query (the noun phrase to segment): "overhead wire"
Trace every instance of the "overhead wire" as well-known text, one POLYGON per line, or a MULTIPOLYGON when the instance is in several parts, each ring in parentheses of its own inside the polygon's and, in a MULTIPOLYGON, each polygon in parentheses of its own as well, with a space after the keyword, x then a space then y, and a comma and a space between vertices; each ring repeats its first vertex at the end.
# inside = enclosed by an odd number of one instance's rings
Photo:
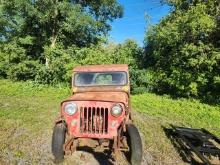
MULTIPOLYGON (((143 5, 148 4, 149 4, 149 1, 148 0, 144 0, 147 2, 145 3, 141 3, 136 1, 136 2, 128 4, 126 4, 125 8, 130 8, 131 10, 131 7, 143 16, 136 17, 132 17, 126 16, 121 18, 123 19, 120 19, 120 22, 123 22, 124 25, 125 26, 131 27, 132 28, 127 28, 121 33, 125 34, 125 31, 131 33, 129 34, 133 36, 128 38, 139 38, 144 36, 142 34, 137 35, 134 33, 136 30, 136 28, 140 28, 141 27, 137 25, 144 25, 148 26, 151 22, 151 19, 159 17, 159 15, 157 16, 151 16, 150 12, 154 10, 159 8, 160 11, 163 6, 164 5, 161 0, 154 0, 150 2, 152 4, 156 5, 155 6, 148 8, 144 8, 143 10, 143 5), (129 23, 133 20, 142 19, 146 19, 147 16, 149 18, 148 21, 149 22, 144 22, 136 23, 138 22, 133 23, 129 23), (144 10, 144 14, 143 12, 144 10), (138 26, 135 26, 136 25, 138 26)), ((146 31, 146 27, 143 27, 143 31, 146 31)), ((128 1, 126 1, 122 4, 124 4, 128 1)), ((113 35, 112 37, 114 38, 115 36, 113 35)), ((122 26, 124 26, 123 25, 119 25, 122 26)), ((114 28, 114 27, 115 26, 111 27, 114 28)), ((154 20, 153 22, 155 22, 154 20)))

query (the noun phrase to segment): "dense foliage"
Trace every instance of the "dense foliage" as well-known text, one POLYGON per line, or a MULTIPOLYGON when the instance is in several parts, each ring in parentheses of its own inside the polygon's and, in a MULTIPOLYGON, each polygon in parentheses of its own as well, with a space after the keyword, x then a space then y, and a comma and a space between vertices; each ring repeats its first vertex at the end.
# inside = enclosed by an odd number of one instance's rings
POLYGON ((113 20, 122 17, 122 6, 115 0, 101 0, 97 1, 81 0, 40 0, 36 1, 26 0, 13 0, 9 1, 3 0, 0 3, 0 77, 18 80, 33 80, 39 83, 46 84, 69 83, 72 69, 76 65, 96 64, 127 63, 130 67, 130 74, 131 78, 132 92, 136 94, 151 91, 162 94, 166 93, 175 96, 201 98, 207 101, 216 102, 220 102, 220 11, 220 5, 217 0, 210 1, 198 0, 168 0, 162 1, 171 6, 170 14, 163 18, 159 24, 150 27, 145 36, 145 44, 144 51, 134 40, 128 40, 121 44, 109 43, 107 39, 108 32, 111 28, 110 24, 113 20))
POLYGON ((53 81, 57 81, 65 72, 63 64, 67 62, 66 60, 72 56, 75 54, 66 54, 69 53, 74 53, 84 47, 89 47, 94 44, 101 42, 111 28, 110 23, 113 20, 122 16, 122 6, 115 0, 108 0, 90 1, 85 0, 81 1, 75 0, 40 0, 36 1, 28 0, 2 0, 0 3, 0 55, 1 62, 0 67, 0 73, 1 77, 6 77, 19 80, 36 79, 41 79, 42 75, 46 82, 53 81))
POLYGON ((163 19, 161 21, 158 25, 152 27, 146 35, 146 67, 151 68, 154 72, 154 90, 160 93, 170 93, 177 96, 192 97, 190 96, 203 98, 210 101, 218 99, 219 102, 220 92, 220 35, 219 5, 217 0, 210 1, 198 0, 168 0, 167 3, 173 7, 169 15, 163 19))
POLYGON ((135 41, 127 40, 122 44, 106 43, 106 36, 111 27, 109 23, 115 19, 122 17, 122 6, 119 5, 116 0, 82 1, 75 1, 64 0, 60 1, 54 0, 42 0, 38 1, 20 0, 5 1, 3 0, 0 5, 0 43, 0 76, 4 78, 8 78, 16 80, 33 80, 39 83, 47 84, 70 83, 71 72, 73 67, 77 65, 94 64, 100 64, 123 63, 129 64, 131 70, 133 89, 140 91, 138 87, 141 86, 141 90, 146 88, 142 85, 144 81, 139 77, 139 73, 144 76, 144 72, 139 70, 140 57, 143 55, 142 50, 135 41))

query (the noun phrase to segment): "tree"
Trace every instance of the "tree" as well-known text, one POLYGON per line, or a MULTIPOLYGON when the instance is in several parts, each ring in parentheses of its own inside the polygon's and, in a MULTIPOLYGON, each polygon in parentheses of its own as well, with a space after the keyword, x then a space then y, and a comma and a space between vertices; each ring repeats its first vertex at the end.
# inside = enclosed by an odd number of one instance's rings
POLYGON ((205 97, 205 99, 219 98, 220 92, 219 74, 220 72, 220 48, 219 44, 220 40, 219 35, 219 30, 217 21, 218 11, 218 1, 216 0, 211 1, 197 0, 187 1, 189 0, 167 0, 167 3, 172 6, 172 10, 168 16, 161 20, 161 22, 157 25, 152 27, 150 31, 146 35, 146 58, 145 65, 154 71, 155 83, 154 90, 160 93, 170 93, 177 96, 194 97, 205 97))
POLYGON ((116 0, 100 0, 96 1, 84 0, 22 0, 1 0, 0 9, 0 42, 8 43, 11 42, 15 42, 20 46, 24 48, 28 57, 35 60, 40 60, 41 63, 44 63, 49 66, 51 52, 56 46, 58 44, 65 48, 73 44, 80 47, 84 47, 92 44, 96 44, 101 38, 107 34, 111 27, 108 23, 122 16, 122 7, 118 4, 116 0))

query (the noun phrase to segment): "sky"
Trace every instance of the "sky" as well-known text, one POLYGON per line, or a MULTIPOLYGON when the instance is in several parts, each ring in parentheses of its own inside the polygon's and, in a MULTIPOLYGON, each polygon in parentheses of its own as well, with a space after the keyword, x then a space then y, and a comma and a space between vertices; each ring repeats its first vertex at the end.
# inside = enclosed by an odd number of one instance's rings
POLYGON ((156 24, 160 21, 160 19, 168 14, 170 10, 169 6, 165 5, 161 5, 160 0, 118 0, 118 1, 124 8, 124 14, 122 18, 115 20, 112 24, 111 22, 112 28, 110 32, 110 41, 118 43, 121 43, 127 39, 135 39, 141 47, 143 45, 144 35, 148 25, 151 24, 151 25, 156 24))

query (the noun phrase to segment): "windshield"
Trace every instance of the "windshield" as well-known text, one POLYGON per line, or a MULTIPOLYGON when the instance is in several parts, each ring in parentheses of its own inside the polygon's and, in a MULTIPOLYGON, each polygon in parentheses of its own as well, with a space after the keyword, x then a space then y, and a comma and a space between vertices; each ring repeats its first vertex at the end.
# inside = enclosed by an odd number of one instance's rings
POLYGON ((75 86, 97 86, 110 85, 108 86, 115 85, 126 85, 127 83, 127 76, 126 72, 86 72, 88 73, 82 72, 84 73, 76 73, 74 78, 74 82, 75 86))

